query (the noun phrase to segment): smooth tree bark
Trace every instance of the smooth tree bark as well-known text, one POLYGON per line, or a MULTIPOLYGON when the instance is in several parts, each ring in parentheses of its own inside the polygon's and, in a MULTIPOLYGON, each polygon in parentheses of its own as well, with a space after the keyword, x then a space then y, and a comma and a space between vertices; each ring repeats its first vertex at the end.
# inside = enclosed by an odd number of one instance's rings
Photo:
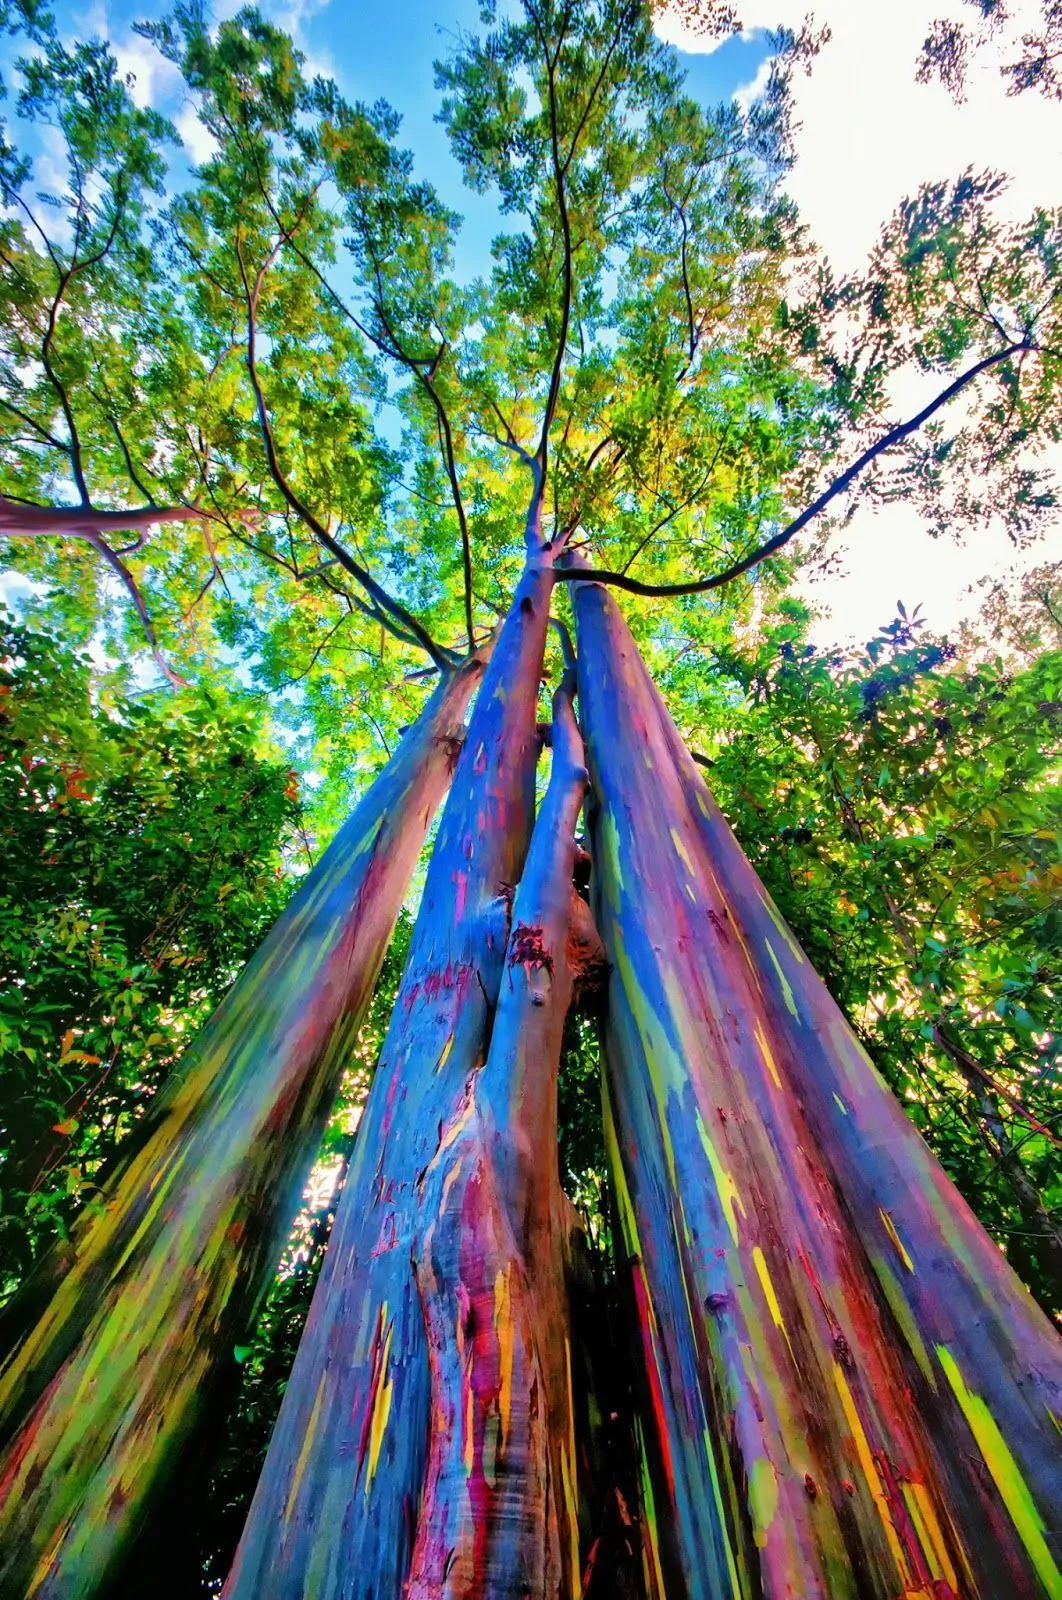
POLYGON ((108 1588, 154 1494, 174 1468, 203 1415, 211 1381, 243 1335, 277 1259, 430 823, 451 777, 468 704, 483 675, 483 660, 475 659, 443 678, 415 724, 195 1042, 139 1130, 97 1202, 87 1209, 69 1241, 46 1258, 4 1318, 14 1337, 0 1375, 0 1594, 80 1600, 108 1588))
POLYGON ((472 1076, 422 1183, 422 1231, 414 1249, 414 1267, 427 1331, 431 1389, 430 1452, 406 1594, 409 1600, 453 1600, 474 1594, 496 1600, 575 1596, 581 1584, 574 1410, 566 1276, 571 1208, 561 1189, 557 1157, 557 1080, 563 1031, 579 955, 573 923, 574 832, 586 787, 582 746, 572 705, 575 666, 554 697, 551 777, 514 902, 503 976, 485 1066, 472 1076))
POLYGON ((975 1219, 877 1074, 781 919, 709 796, 647 673, 615 604, 597 584, 575 588, 580 654, 579 694, 596 803, 593 834, 598 922, 612 968, 606 1032, 606 1132, 645 1356, 645 1505, 653 1592, 668 1596, 829 1596, 831 1600, 892 1600, 900 1594, 943 1600, 1062 1594, 1057 1528, 1049 1525, 1062 1503, 1062 1351, 1055 1333, 975 1219))
MULTIPOLYGON (((443 1146, 459 1137, 461 1118, 474 1100, 504 973, 513 887, 521 875, 532 827, 538 738, 536 716, 553 577, 551 552, 529 538, 529 559, 493 651, 444 810, 405 969, 314 1299, 243 1537, 223 1593, 237 1600, 400 1600, 411 1570, 425 1485, 442 1467, 438 1430, 447 1424, 433 1412, 432 1362, 450 1359, 441 1330, 442 1301, 433 1299, 430 1261, 417 1262, 432 1217, 426 1196, 443 1146)), ((499 1342, 508 1335, 511 1298, 520 1285, 502 1280, 490 1314, 499 1342)), ((483 1422, 476 1443, 474 1412, 469 1433, 473 1472, 485 1483, 491 1460, 483 1422)), ((498 1236, 486 1249, 498 1249, 504 1228, 500 1196, 482 1196, 498 1236)), ((482 1328, 476 1384, 489 1385, 488 1328, 482 1328)), ((426 1583, 433 1570, 424 1537, 417 1555, 426 1583)), ((469 1343, 476 1337, 474 1317, 459 1335, 469 1343)))

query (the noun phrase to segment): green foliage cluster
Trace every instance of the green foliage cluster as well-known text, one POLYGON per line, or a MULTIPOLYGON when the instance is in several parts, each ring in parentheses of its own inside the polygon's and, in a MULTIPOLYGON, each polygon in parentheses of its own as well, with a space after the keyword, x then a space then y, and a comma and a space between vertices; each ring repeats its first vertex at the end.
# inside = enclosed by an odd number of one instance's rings
POLYGON ((714 750, 709 781, 764 882, 885 1076, 965 1197, 1048 1311, 1062 1313, 1062 1121, 1058 1106, 1059 1010, 1062 976, 1062 637, 1024 664, 1009 663, 973 639, 959 649, 931 637, 903 609, 866 647, 825 655, 804 642, 806 616, 791 602, 753 650, 723 657, 718 668, 740 689, 741 705, 714 750))
POLYGON ((294 880, 286 866, 294 848, 295 788, 291 770, 264 746, 260 714, 239 699, 204 687, 172 699, 110 691, 102 699, 90 659, 59 638, 0 614, 0 1292, 9 1295, 33 1260, 93 1199, 98 1175, 283 906, 294 880))

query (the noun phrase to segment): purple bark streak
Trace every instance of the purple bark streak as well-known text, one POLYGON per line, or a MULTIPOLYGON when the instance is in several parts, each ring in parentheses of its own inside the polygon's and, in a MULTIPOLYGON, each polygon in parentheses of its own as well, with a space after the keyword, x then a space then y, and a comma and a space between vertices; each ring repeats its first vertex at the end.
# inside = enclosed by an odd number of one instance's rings
POLYGON ((0 1373, 0 1589, 4 1594, 82 1599, 111 1583, 126 1546, 201 1415, 210 1376, 231 1354, 275 1263, 343 1067, 374 984, 429 823, 448 782, 463 715, 483 670, 478 662, 447 678, 190 1050, 105 1191, 101 1209, 83 1218, 65 1252, 56 1252, 26 1289, 22 1330, 0 1373))
POLYGON ((1005 1594, 1062 1596, 1058 1539, 1048 1520, 1062 1502, 1059 1341, 878 1078, 721 819, 647 675, 616 606, 597 585, 577 587, 581 705, 595 795, 594 848, 599 924, 611 963, 606 1126, 645 1354, 646 1509, 656 1587, 670 1596, 806 1596, 991 1600, 1005 1594))

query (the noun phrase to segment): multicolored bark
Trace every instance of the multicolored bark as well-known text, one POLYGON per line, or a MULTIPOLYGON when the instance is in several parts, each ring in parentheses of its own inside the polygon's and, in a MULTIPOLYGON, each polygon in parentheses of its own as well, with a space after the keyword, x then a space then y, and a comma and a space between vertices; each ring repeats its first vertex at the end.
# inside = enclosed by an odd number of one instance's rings
MULTIPOLYGON (((425 1207, 432 1165, 473 1099, 503 978, 512 888, 520 876, 531 833, 537 748, 536 713, 553 577, 548 552, 532 555, 494 649, 441 821, 402 983, 361 1128, 318 1288, 240 1547, 224 1593, 238 1599, 399 1600, 410 1572, 434 1429, 429 1344, 415 1262, 430 1216, 425 1207)), ((497 1193, 482 1203, 496 1234, 490 1249, 502 1249, 503 1201, 497 1193)), ((503 1326, 517 1283, 499 1286, 495 1327, 503 1326)), ((501 1368, 492 1380, 485 1355, 476 1381, 501 1383, 501 1368)))
POLYGON ((877 1075, 725 826, 649 679, 616 606, 599 586, 580 584, 575 596, 580 648, 580 700, 596 801, 593 837, 599 927, 613 968, 608 1005, 606 1127, 645 1355, 645 1496, 654 1591, 662 1596, 807 1596, 984 1600, 1007 1594, 1062 1596, 1058 1531, 1048 1525, 1062 1503, 1062 1346, 877 1075))
POLYGON ((155 1490, 172 1468, 200 1418, 211 1378, 241 1336, 278 1254, 433 814, 449 782, 465 711, 484 670, 478 660, 446 677, 385 768, 192 1047, 99 1200, 78 1226, 65 1253, 46 1261, 25 1292, 20 1333, 0 1373, 0 1592, 78 1600, 109 1584, 155 1490))
POLYGON ((406 1595, 409 1600, 457 1600, 463 1596, 569 1598, 581 1590, 571 1358, 565 1273, 569 1207, 561 1191, 557 1159, 557 1078, 564 1022, 572 992, 571 910, 574 831, 586 786, 582 747, 571 702, 575 671, 554 698, 552 775, 514 903, 503 978, 486 1063, 473 1076, 425 1177, 422 1190, 423 1230, 415 1248, 415 1270, 427 1328, 432 1400, 430 1453, 406 1595))

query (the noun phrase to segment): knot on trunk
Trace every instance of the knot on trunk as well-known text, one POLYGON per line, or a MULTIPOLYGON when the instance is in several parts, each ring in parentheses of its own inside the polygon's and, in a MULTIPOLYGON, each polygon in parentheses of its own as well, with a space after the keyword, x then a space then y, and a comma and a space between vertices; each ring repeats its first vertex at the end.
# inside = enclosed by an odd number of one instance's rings
POLYGON ((465 739, 465 732, 463 728, 438 735, 438 744, 445 754, 449 772, 452 776, 465 739))
POLYGON ((532 968, 542 968, 552 974, 554 965, 552 952, 545 945, 543 933, 541 928, 521 922, 514 927, 510 936, 509 947, 509 966, 520 964, 532 968))

